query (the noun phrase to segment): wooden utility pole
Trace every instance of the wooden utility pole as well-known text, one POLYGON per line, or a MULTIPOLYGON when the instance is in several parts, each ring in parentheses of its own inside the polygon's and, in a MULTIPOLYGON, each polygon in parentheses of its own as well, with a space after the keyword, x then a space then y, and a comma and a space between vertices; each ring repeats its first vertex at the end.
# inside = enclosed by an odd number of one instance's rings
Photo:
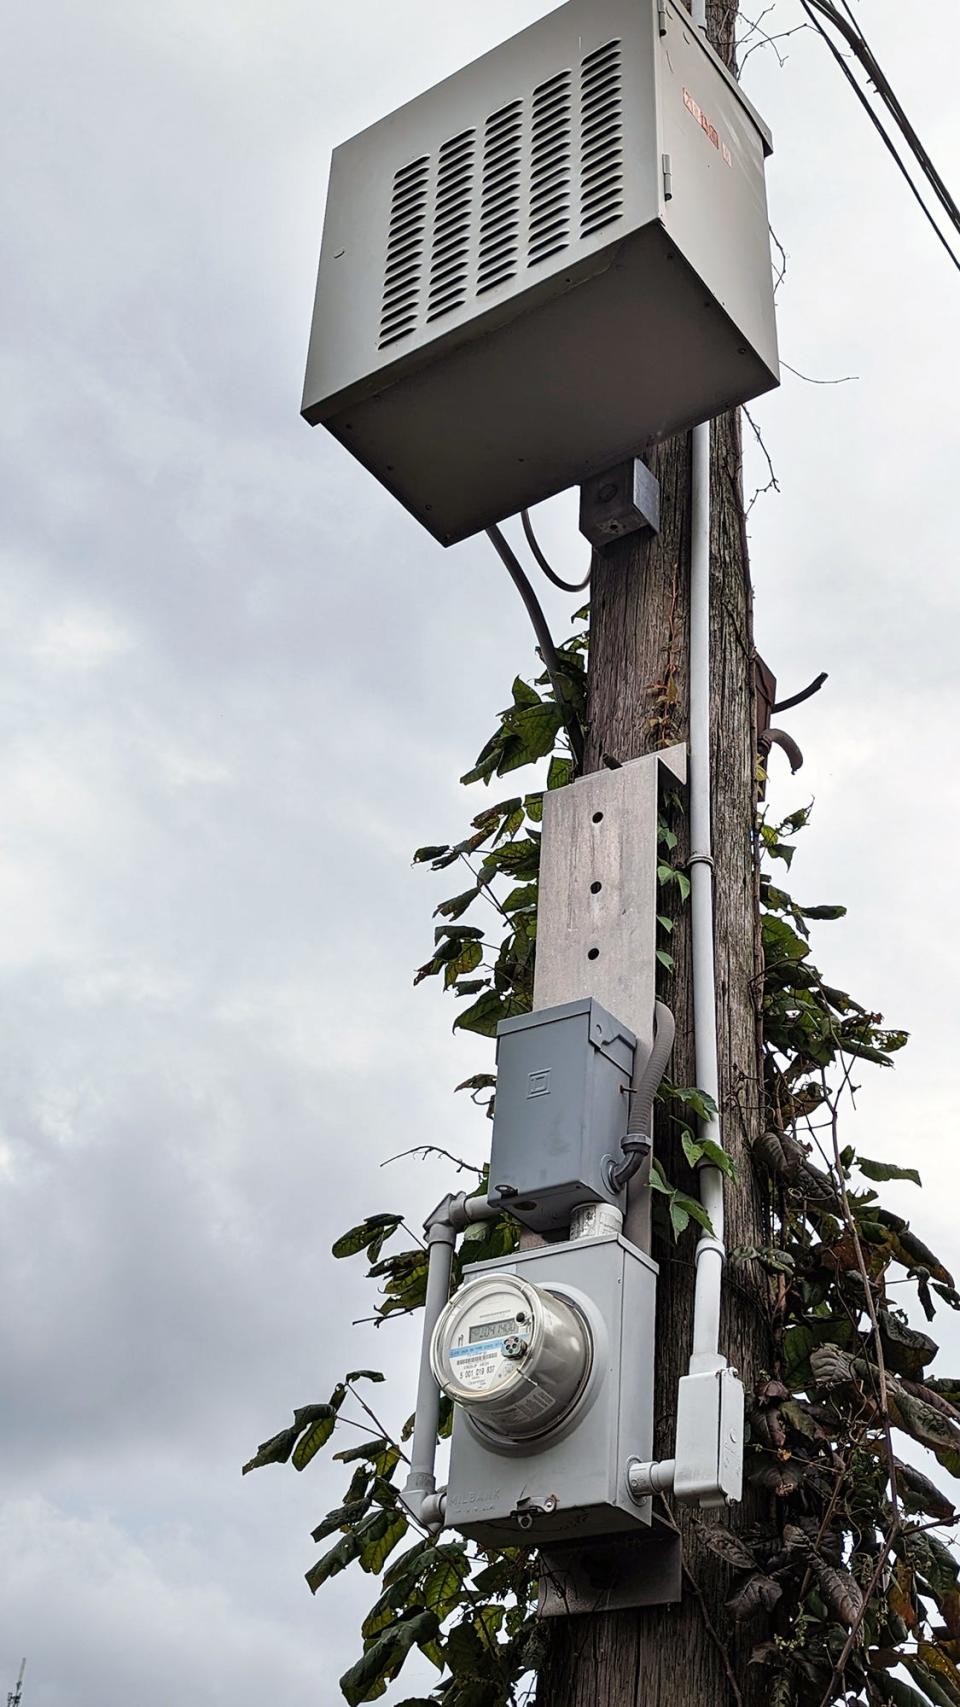
MULTIPOLYGON (((711 696, 718 1028, 724 1142, 737 1166, 737 1179, 727 1185, 727 1248, 765 1243, 763 1204, 755 1185, 748 1147, 761 1125, 761 1068, 757 1011, 759 947, 754 827, 757 798, 752 609, 742 491, 739 419, 729 414, 712 428, 711 696)), ((661 485, 662 532, 657 539, 636 535, 596 555, 592 582, 588 770, 599 768, 606 756, 623 762, 687 736, 690 514, 690 446, 686 436, 659 446, 649 462, 661 485)), ((549 1627, 551 1649, 537 1694, 540 1707, 710 1707, 762 1699, 762 1673, 747 1666, 756 1628, 741 1643, 732 1638, 722 1602, 729 1591, 727 1570, 698 1540, 695 1519, 674 1511, 683 1533, 686 1574, 683 1602, 675 1607, 556 1620, 549 1627)), ((656 1457, 672 1457, 677 1383, 687 1369, 692 1340, 693 1231, 675 1247, 659 1247, 656 1457)), ((748 1398, 770 1357, 764 1317, 739 1283, 726 1282, 722 1348, 745 1382, 748 1398)), ((678 1019, 672 1074, 675 1083, 695 1084, 689 944, 683 919, 675 931, 676 973, 663 993, 678 1019)), ((736 0, 709 0, 709 36, 728 64, 732 61, 736 0)), ((682 1156, 658 1139, 658 1151, 674 1184, 687 1177, 682 1156)), ((744 1503, 720 1520, 737 1529, 758 1516, 748 1490, 744 1503)))

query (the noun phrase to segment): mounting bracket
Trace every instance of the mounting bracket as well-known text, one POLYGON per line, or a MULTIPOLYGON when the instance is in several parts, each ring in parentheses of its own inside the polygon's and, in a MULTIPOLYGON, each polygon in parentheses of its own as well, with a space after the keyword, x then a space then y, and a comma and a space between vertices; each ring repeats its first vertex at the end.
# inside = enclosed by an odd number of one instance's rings
POLYGON ((595 548, 601 548, 622 537, 643 529, 659 534, 660 528, 660 484, 640 458, 633 458, 588 480, 581 486, 580 531, 595 548))
POLYGON ((546 1618, 615 1611, 678 1602, 682 1596, 682 1551, 680 1534, 655 1515, 650 1529, 627 1538, 552 1546, 542 1552, 538 1616, 546 1618))

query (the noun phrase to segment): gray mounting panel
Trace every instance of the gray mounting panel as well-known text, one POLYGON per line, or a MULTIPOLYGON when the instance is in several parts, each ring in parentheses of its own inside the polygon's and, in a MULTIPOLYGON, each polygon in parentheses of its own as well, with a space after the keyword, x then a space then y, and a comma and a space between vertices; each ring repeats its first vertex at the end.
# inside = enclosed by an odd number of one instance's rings
POLYGON ((594 772, 566 788, 545 795, 534 1009, 553 1007, 590 995, 636 1035, 645 1060, 652 1043, 656 972, 656 933, 659 800, 663 789, 686 784, 686 747, 678 745, 609 770, 594 772))
POLYGON ((323 423, 441 543, 448 545, 639 453, 649 444, 772 388, 779 380, 764 164, 772 142, 763 122, 678 0, 571 0, 340 147, 334 153, 302 410, 310 424, 323 423))

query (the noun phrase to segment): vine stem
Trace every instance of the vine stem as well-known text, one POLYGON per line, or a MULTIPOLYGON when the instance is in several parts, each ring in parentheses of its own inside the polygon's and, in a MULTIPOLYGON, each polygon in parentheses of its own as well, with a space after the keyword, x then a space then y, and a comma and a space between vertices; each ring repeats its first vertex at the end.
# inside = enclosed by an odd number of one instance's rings
POLYGON ((868 1609, 878 1587, 890 1553, 901 1527, 900 1519, 897 1515, 889 1531, 859 1612, 852 1626, 840 1656, 835 1666, 820 1707, 831 1707, 836 1688, 842 1679, 847 1664, 857 1642, 868 1609))
MULTIPOLYGON (((853 1243, 865 1296, 866 1310, 870 1321, 875 1348, 878 1376, 879 1395, 885 1439, 891 1504, 895 1530, 901 1526, 901 1513, 896 1474, 896 1465, 888 1403, 888 1385, 885 1358, 872 1286, 867 1269, 858 1230, 850 1206, 839 1143, 838 1124, 838 1096, 830 1101, 825 1077, 822 1073, 822 1080, 831 1112, 831 1131, 836 1172, 845 1221, 853 1243)), ((849 1084, 850 1064, 846 1063, 844 1069, 844 1084, 849 1084)))
MULTIPOLYGON (((712 1621, 703 1592, 688 1564, 684 1558, 682 1565, 683 1576, 695 1595, 699 1604, 705 1627, 720 1656, 731 1693, 737 1707, 744 1707, 742 1694, 730 1662, 729 1654, 712 1621)), ((675 1521, 672 1510, 666 1497, 661 1494, 661 1503, 668 1526, 680 1537, 681 1533, 675 1521)), ((683 1545, 681 1536, 681 1551, 683 1545)))

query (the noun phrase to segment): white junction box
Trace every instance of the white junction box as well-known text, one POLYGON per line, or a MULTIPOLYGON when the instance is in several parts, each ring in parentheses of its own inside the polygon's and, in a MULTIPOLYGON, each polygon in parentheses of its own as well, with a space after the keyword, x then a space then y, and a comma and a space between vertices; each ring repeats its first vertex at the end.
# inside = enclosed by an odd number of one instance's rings
POLYGON ((764 172, 770 134, 727 70, 676 0, 570 0, 536 24, 338 148, 334 153, 302 409, 310 424, 323 423, 445 545, 642 452, 645 446, 776 386, 779 379, 764 172))

